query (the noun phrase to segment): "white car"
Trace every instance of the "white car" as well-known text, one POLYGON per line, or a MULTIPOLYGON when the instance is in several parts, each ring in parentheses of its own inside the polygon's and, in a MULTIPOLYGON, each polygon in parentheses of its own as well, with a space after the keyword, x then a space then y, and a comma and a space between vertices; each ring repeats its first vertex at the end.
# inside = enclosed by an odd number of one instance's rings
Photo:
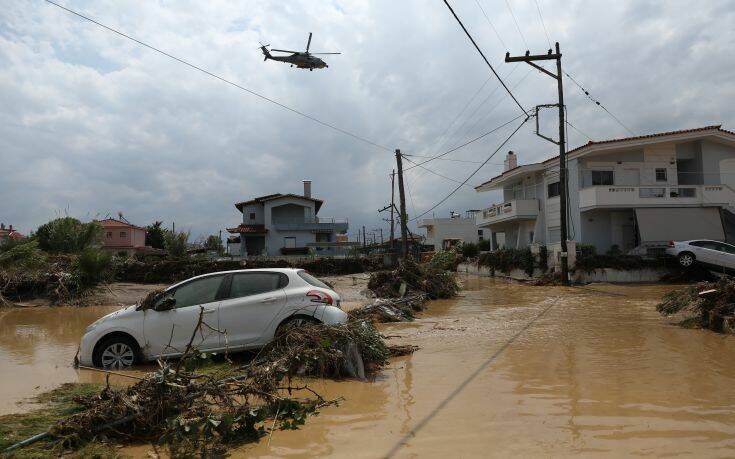
POLYGON ((690 240, 688 241, 670 241, 666 250, 666 253, 677 258, 680 265, 686 268, 693 266, 697 262, 707 267, 720 270, 724 269, 726 270, 735 269, 735 246, 718 241, 710 240, 690 240))
POLYGON ((80 365, 114 368, 126 367, 140 362, 181 355, 185 351, 201 315, 204 323, 197 332, 192 345, 200 351, 212 352, 245 350, 262 347, 272 340, 279 327, 289 322, 302 323, 306 321, 337 324, 346 322, 348 315, 340 309, 340 297, 330 287, 301 269, 279 268, 275 269, 254 269, 219 272, 198 276, 169 287, 150 309, 142 309, 140 305, 133 305, 107 315, 88 326, 81 342, 79 360, 80 365))

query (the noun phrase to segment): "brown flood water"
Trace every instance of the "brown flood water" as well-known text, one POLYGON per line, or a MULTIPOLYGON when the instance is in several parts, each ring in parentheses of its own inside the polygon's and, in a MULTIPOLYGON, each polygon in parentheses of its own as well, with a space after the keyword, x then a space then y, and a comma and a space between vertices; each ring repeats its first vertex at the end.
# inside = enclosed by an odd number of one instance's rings
MULTIPOLYGON (((345 397, 340 406, 327 408, 296 431, 276 431, 271 439, 233 451, 233 457, 496 457, 666 455, 709 457, 735 457, 735 338, 705 331, 680 329, 657 315, 654 306, 662 294, 673 287, 601 285, 573 288, 523 286, 492 279, 467 277, 461 298, 433 302, 417 322, 382 327, 386 335, 401 335, 393 341, 417 343, 422 348, 412 356, 394 360, 373 383, 314 381, 311 385, 327 397, 345 397)), ((86 325, 113 308, 44 308, 0 311, 0 411, 18 411, 15 402, 65 381, 102 380, 97 374, 68 367, 86 325)), ((125 450, 135 456, 144 456, 150 448, 144 446, 125 450)))

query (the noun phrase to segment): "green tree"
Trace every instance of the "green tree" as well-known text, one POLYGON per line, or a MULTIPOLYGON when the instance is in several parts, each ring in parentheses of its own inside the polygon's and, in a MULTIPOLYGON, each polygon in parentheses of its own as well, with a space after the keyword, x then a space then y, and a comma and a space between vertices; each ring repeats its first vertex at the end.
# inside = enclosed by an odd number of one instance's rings
POLYGON ((209 235, 204 243, 204 247, 209 251, 215 251, 219 254, 223 254, 224 250, 222 242, 218 235, 209 235))
POLYGON ((162 227, 162 221, 155 221, 153 224, 146 227, 146 245, 155 248, 160 249, 164 249, 164 235, 165 231, 162 227))
POLYGON ((164 233, 164 247, 167 252, 170 259, 183 259, 187 257, 187 245, 189 237, 189 232, 175 232, 166 230, 164 233))
POLYGON ((87 248, 100 245, 103 229, 99 222, 94 221, 88 223, 84 223, 72 217, 62 217, 50 221, 40 226, 35 234, 39 247, 46 252, 59 253, 77 253, 82 251, 87 248))

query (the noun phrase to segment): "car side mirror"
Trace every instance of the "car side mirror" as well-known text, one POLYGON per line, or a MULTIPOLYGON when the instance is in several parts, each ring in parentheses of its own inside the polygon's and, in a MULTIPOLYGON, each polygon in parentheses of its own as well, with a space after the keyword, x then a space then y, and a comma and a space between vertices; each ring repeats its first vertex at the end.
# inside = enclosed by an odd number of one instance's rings
POLYGON ((162 311, 166 311, 170 310, 174 308, 176 304, 176 299, 172 296, 167 296, 159 303, 154 307, 154 310, 161 312, 162 311))

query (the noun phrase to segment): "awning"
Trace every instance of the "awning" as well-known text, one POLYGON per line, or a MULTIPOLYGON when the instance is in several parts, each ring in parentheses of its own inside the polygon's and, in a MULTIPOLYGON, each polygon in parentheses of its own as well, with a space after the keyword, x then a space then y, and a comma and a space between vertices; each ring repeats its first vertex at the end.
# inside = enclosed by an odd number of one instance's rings
POLYGON ((705 208, 636 208, 636 215, 641 243, 662 242, 673 240, 710 239, 717 240, 725 240, 719 208, 715 207, 705 208))

